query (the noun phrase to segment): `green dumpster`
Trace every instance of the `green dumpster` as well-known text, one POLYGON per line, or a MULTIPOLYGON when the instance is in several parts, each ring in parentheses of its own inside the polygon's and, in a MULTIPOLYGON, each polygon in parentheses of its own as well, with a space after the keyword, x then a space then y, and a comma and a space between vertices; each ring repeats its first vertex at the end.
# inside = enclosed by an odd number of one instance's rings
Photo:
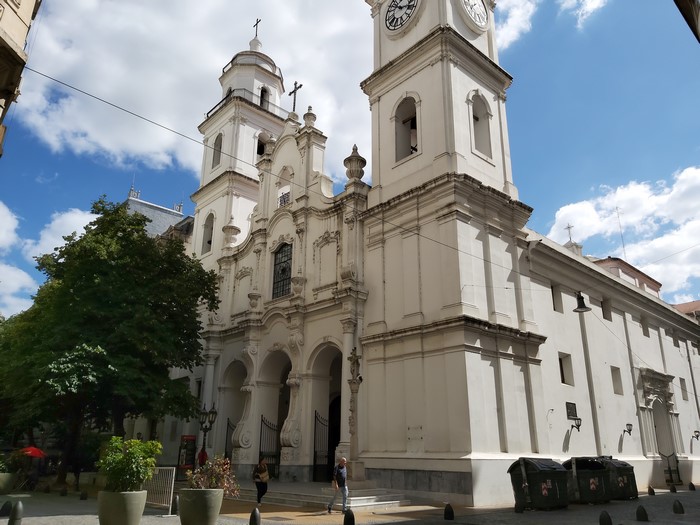
POLYGON ((638 499, 638 491, 633 466, 626 462, 612 458, 611 456, 601 456, 600 458, 606 469, 609 489, 611 498, 617 500, 638 499))
POLYGON ((564 462, 563 465, 568 471, 568 492, 570 501, 580 503, 602 503, 610 501, 611 497, 609 492, 607 474, 606 468, 601 459, 596 457, 577 457, 564 462))
POLYGON ((567 471, 562 465, 551 459, 545 458, 529 458, 521 457, 508 468, 514 493, 516 508, 547 509, 567 507, 569 501, 567 489, 567 471))

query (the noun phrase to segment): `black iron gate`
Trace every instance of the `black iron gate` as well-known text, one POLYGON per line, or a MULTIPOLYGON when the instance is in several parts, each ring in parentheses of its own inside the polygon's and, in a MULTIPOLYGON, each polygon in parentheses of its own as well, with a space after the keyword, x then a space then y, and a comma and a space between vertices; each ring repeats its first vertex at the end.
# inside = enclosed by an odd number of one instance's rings
POLYGON ((231 422, 230 418, 227 418, 227 426, 225 446, 225 457, 231 460, 232 458, 232 453, 233 449, 232 440, 233 433, 235 432, 236 425, 231 422))
POLYGON ((280 450, 279 427, 266 419, 262 414, 261 416, 260 447, 260 457, 264 458, 267 462, 268 470, 271 478, 279 478, 280 454, 280 450))
POLYGON ((313 481, 318 482, 328 482, 331 478, 333 465, 329 453, 329 436, 328 438, 329 425, 328 420, 324 418, 316 411, 315 414, 314 439, 314 453, 313 476, 313 481))

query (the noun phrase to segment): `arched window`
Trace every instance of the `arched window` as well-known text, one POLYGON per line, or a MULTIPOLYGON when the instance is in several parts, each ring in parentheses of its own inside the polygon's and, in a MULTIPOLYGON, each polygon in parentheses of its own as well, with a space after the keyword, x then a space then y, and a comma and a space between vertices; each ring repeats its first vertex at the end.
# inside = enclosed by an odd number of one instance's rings
POLYGON ((214 147, 212 164, 212 168, 213 168, 219 165, 221 161, 221 154, 222 148, 223 136, 220 132, 217 136, 214 143, 214 147))
POLYGON ((211 251, 212 246, 213 236, 214 216, 213 214, 209 214, 204 224, 203 233, 202 243, 201 254, 205 254, 211 251))
POLYGON ((272 288, 272 299, 282 297, 290 294, 291 288, 292 245, 284 243, 278 248, 274 255, 273 281, 272 288))
POLYGON ((269 101, 270 95, 269 90, 265 87, 261 87, 260 92, 260 106, 264 109, 268 109, 269 107, 269 101))
POLYGON ((478 95, 473 96, 472 105, 472 126, 474 141, 473 147, 482 154, 490 158, 492 158, 490 130, 490 120, 491 116, 485 101, 482 96, 478 95))
POLYGON ((396 111, 395 118, 396 162, 418 151, 418 142, 416 104, 415 100, 411 97, 406 97, 399 105, 396 111))

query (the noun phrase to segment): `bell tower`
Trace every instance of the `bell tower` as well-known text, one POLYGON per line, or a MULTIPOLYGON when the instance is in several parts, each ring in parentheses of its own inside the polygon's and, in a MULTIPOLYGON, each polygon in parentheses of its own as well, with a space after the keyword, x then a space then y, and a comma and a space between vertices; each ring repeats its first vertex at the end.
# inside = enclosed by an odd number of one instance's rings
POLYGON ((385 201, 445 173, 464 173, 516 200, 518 189, 513 185, 505 109, 505 92, 513 79, 498 64, 494 30, 494 2, 490 0, 365 0, 370 5, 374 26, 374 71, 361 85, 371 102, 373 144, 372 161, 373 190, 370 194, 370 206, 385 201))

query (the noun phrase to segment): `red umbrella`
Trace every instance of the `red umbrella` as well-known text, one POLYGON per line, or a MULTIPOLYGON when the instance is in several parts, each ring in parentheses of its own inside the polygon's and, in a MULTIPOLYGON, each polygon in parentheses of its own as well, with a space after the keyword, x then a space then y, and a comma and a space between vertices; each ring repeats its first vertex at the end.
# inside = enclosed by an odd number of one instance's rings
POLYGON ((36 447, 32 446, 28 446, 20 450, 21 453, 27 456, 35 458, 44 458, 46 455, 42 450, 36 447))

